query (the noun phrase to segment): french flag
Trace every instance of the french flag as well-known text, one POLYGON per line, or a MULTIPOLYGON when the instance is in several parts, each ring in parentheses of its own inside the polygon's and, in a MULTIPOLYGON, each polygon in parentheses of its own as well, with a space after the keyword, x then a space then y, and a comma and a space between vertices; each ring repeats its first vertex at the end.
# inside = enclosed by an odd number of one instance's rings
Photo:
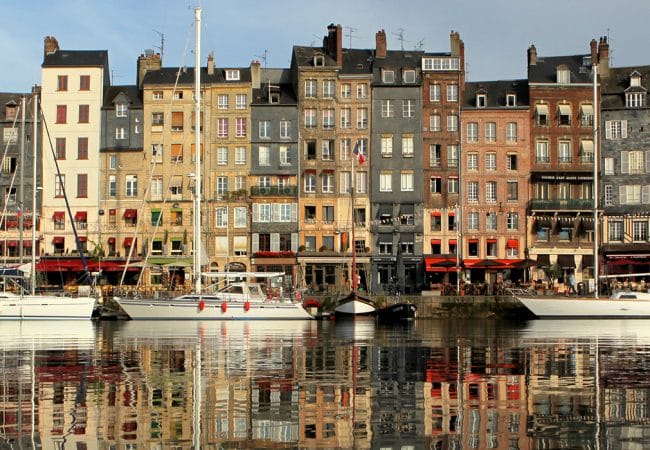
POLYGON ((359 163, 359 164, 363 164, 365 160, 361 146, 362 146, 362 141, 358 140, 355 145, 353 151, 353 152, 357 159, 359 163))

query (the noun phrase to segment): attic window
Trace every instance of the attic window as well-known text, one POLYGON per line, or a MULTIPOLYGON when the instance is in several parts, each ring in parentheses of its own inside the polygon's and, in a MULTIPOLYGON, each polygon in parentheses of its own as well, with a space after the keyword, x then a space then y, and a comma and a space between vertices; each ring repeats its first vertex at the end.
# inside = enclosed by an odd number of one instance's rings
POLYGON ((585 67, 590 67, 592 64, 591 56, 584 56, 582 62, 582 66, 585 67))
POLYGON ((269 99, 269 103, 276 103, 276 104, 280 102, 280 93, 270 93, 269 99))
POLYGON ((641 86, 641 78, 639 74, 635 72, 630 78, 630 87, 637 87, 641 86))
POLYGON ((570 84, 570 72, 566 67, 562 66, 561 66, 557 68, 557 74, 556 72, 557 80, 557 84, 570 84))
POLYGON ((507 94, 506 97, 506 106, 511 107, 515 107, 516 105, 516 94, 507 94))
POLYGON ((382 81, 385 83, 394 83, 395 79, 394 71, 392 70, 383 70, 382 73, 382 81))
POLYGON ((487 95, 485 94, 477 94, 476 97, 476 107, 479 108, 485 108, 487 105, 487 95))
POLYGON ((313 65, 316 67, 323 67, 325 64, 325 60, 323 55, 315 55, 313 59, 313 65))
POLYGON ((12 104, 7 104, 5 107, 5 114, 6 120, 14 120, 16 116, 17 110, 17 105, 14 103, 10 103, 12 104))
POLYGON ((630 92, 626 94, 626 107, 631 108, 640 107, 644 107, 645 103, 646 93, 644 92, 630 92))
POLYGON ((227 81, 233 81, 240 80, 240 73, 238 69, 227 69, 225 72, 227 81))
POLYGON ((415 70, 404 70, 403 74, 404 82, 404 83, 408 83, 411 84, 416 82, 416 77, 415 70))

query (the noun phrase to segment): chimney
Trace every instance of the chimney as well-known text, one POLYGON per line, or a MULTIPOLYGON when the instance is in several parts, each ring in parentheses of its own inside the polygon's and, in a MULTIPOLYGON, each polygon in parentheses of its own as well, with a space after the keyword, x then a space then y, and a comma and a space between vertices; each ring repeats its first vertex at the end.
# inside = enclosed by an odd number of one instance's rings
POLYGON ((212 52, 210 52, 207 59, 207 74, 209 75, 213 75, 214 73, 214 53, 212 52))
POLYGON ((137 82, 138 88, 142 88, 142 84, 145 74, 149 71, 160 70, 162 64, 161 57, 160 53, 154 53, 152 49, 147 49, 144 53, 140 55, 137 61, 137 82))
POLYGON ((328 35, 324 39, 323 45, 328 55, 335 59, 338 65, 342 65, 342 28, 340 24, 338 25, 330 24, 328 27, 328 35))
POLYGON ((531 45, 528 49, 528 64, 529 66, 534 65, 536 65, 537 61, 537 53, 536 49, 534 45, 531 45))
POLYGON ((597 47, 597 41, 593 38, 590 42, 590 48, 591 62, 592 66, 597 64, 598 60, 597 47))
POLYGON ((387 45, 386 34, 383 29, 376 33, 376 47, 375 58, 386 58, 387 52, 387 45))
POLYGON ((461 48, 462 40, 461 42, 459 33, 452 30, 450 34, 450 46, 451 56, 458 57, 462 56, 461 55, 461 48))
POLYGON ((598 48, 598 65, 599 73, 601 77, 609 77, 609 45, 606 37, 601 37, 598 48))
POLYGON ((57 39, 53 36, 46 36, 44 39, 44 57, 48 55, 52 54, 59 50, 59 45, 57 39))
POLYGON ((253 62, 252 60, 250 67, 252 88, 255 89, 259 89, 261 86, 261 74, 260 63, 258 60, 254 60, 253 62))

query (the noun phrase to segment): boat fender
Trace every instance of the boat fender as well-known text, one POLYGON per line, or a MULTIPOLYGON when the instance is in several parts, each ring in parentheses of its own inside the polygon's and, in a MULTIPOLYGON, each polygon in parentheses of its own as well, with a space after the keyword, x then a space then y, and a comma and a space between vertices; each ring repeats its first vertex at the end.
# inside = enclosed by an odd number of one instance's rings
POLYGON ((224 314, 227 310, 227 303, 225 302, 224 301, 221 305, 222 312, 224 312, 224 314))
POLYGON ((271 293, 269 293, 271 292, 267 293, 267 301, 271 301, 272 299, 273 298, 271 293))
POLYGON ((245 311, 249 311, 250 309, 250 302, 248 301, 246 301, 244 305, 244 307, 245 311))
POLYGON ((198 305, 199 309, 199 311, 203 311, 204 310, 205 304, 204 300, 200 300, 198 305))
POLYGON ((296 301, 300 301, 301 299, 301 292, 297 290, 295 293, 295 295, 296 301))

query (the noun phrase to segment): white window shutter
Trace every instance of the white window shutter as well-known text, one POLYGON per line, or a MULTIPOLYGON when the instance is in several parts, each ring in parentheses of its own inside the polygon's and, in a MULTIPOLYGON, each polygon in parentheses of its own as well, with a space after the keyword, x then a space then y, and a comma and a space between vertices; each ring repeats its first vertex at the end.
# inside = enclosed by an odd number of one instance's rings
POLYGON ((291 251, 297 254, 299 245, 298 246, 299 240, 299 234, 297 233, 292 233, 291 236, 291 251))
POLYGON ((642 187, 642 191, 641 200, 642 204, 649 204, 650 202, 650 185, 643 185, 642 187))
POLYGON ((252 233, 251 252, 254 254, 258 252, 259 250, 259 233, 252 233))
POLYGON ((272 222, 279 222, 280 220, 280 204, 274 202, 271 206, 271 218, 272 222))
POLYGON ((621 125, 621 138, 627 138, 627 120, 622 120, 620 121, 621 125))
POLYGON ((253 203, 252 208, 252 218, 253 222, 259 222, 259 204, 253 203))
POLYGON ((605 121, 605 139, 611 139, 611 121, 605 121))
POLYGON ((627 197, 626 194, 626 190, 627 186, 622 185, 620 186, 619 187, 619 204, 622 205, 626 204, 627 197))
POLYGON ((621 173, 624 174, 628 174, 629 172, 629 164, 628 151, 621 151, 621 173))
POLYGON ((650 173, 650 150, 646 150, 645 153, 644 158, 645 156, 645 171, 646 173, 650 173))
POLYGON ((298 220, 298 204, 296 203, 292 203, 291 214, 291 221, 293 222, 297 222, 298 220))
POLYGON ((280 234, 278 233, 271 233, 270 236, 270 250, 273 252, 278 252, 280 249, 280 234))

